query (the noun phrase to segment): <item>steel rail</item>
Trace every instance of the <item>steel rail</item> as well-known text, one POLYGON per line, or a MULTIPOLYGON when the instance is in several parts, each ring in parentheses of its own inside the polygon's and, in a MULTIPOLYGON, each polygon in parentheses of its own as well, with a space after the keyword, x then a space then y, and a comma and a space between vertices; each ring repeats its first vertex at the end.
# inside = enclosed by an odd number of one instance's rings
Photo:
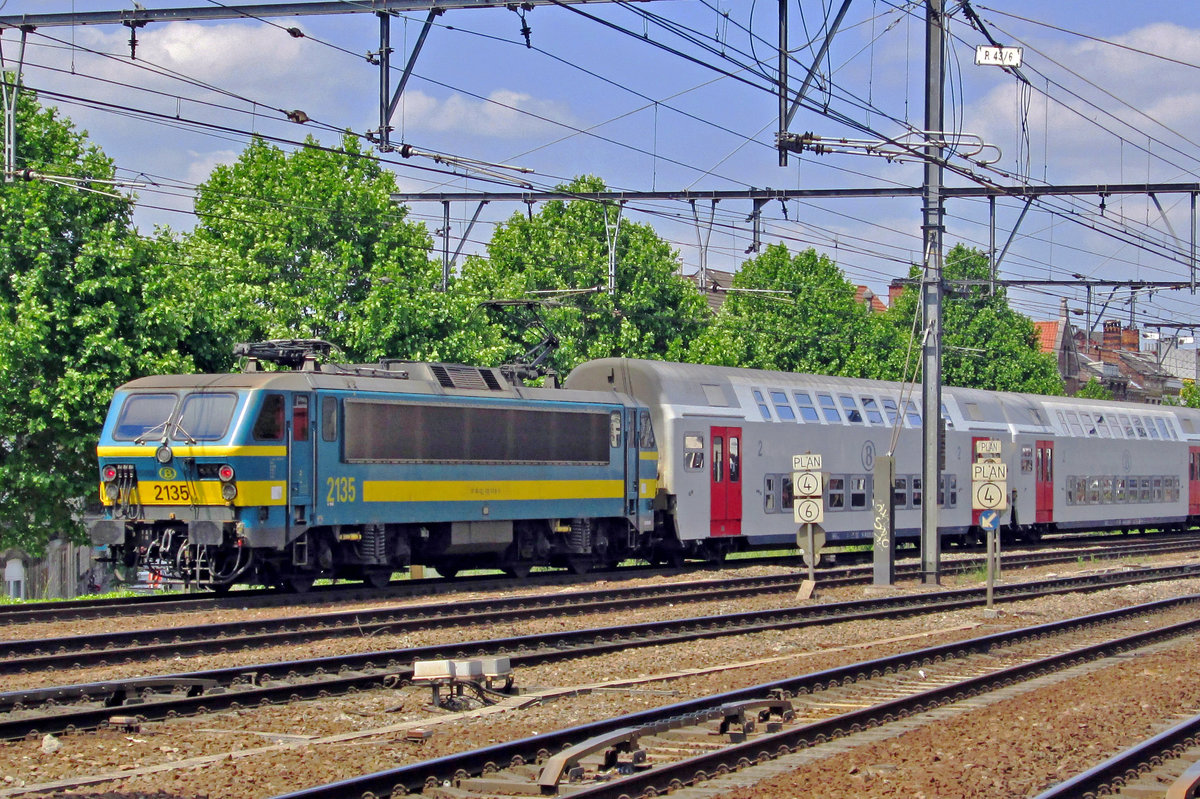
POLYGON ((1147 765, 1178 754, 1200 742, 1200 715, 1185 720, 1165 731, 1141 742, 1076 776, 1060 783, 1037 795, 1034 799, 1079 799, 1083 797, 1096 797, 1115 793, 1127 783, 1137 778, 1147 765))
MULTIPOLYGON (((453 579, 431 578, 395 581, 385 588, 377 589, 361 584, 319 586, 308 592, 297 594, 268 589, 235 590, 220 594, 210 592, 190 594, 151 594, 132 597, 103 598, 57 601, 34 601, 0 607, 0 624, 17 624, 144 614, 148 612, 189 612, 210 609, 260 607, 291 607, 295 605, 426 596, 476 590, 499 590, 512 587, 511 577, 486 574, 457 577, 453 579)), ((570 585, 589 582, 606 575, 652 575, 710 571, 714 565, 706 563, 689 563, 680 568, 666 568, 640 564, 625 565, 613 570, 577 575, 562 571, 534 573, 524 582, 552 585, 570 585)), ((1022 545, 1022 549, 1035 550, 1069 547, 1109 546, 1118 536, 1064 534, 1061 539, 1045 539, 1040 543, 1022 545)), ((803 561, 798 555, 735 558, 724 561, 725 568, 763 564, 798 565, 803 561)), ((1200 544, 1200 536, 1195 531, 1188 533, 1124 533, 1117 539, 1123 541, 1135 537, 1164 543, 1189 541, 1200 544)), ((850 562, 858 556, 866 563, 871 553, 837 552, 835 557, 850 562)), ((954 568, 954 562, 947 562, 947 568, 954 568)), ((916 555, 899 557, 915 560, 916 555)), ((978 547, 962 551, 979 551, 978 547)))
MULTIPOLYGON (((142 681, 132 679, 0 693, 0 708, 9 709, 8 718, 0 719, 0 740, 31 734, 94 727, 121 709, 152 720, 194 711, 201 705, 208 710, 253 703, 291 700, 299 682, 327 674, 358 672, 338 684, 328 683, 313 690, 331 692, 382 685, 386 678, 405 679, 411 661, 505 654, 514 666, 552 662, 643 647, 870 618, 882 618, 979 606, 984 601, 985 589, 963 589, 956 591, 861 600, 840 603, 664 621, 391 650, 182 673, 151 678, 161 683, 173 680, 186 687, 202 680, 215 681, 221 692, 129 703, 130 694, 136 694, 142 681), (26 710, 30 705, 83 699, 103 702, 106 709, 63 707, 50 714, 26 710), (290 682, 275 683, 274 675, 289 675, 290 682)), ((997 601, 1012 601, 1040 596, 1200 575, 1200 564, 1120 575, 1112 574, 1050 580, 1006 586, 996 592, 997 601)))
MULTIPOLYGON (((236 621, 177 628, 164 628, 47 638, 6 641, 0 647, 0 676, 52 668, 76 668, 149 659, 209 653, 216 649, 242 649, 383 632, 423 630, 433 623, 447 626, 530 619, 565 610, 578 613, 603 612, 668 603, 697 602, 793 591, 800 585, 801 575, 777 575, 691 582, 683 584, 600 589, 547 596, 495 598, 474 601, 396 608, 368 609, 279 618, 236 621)), ((1194 542, 1148 542, 1090 553, 1107 558, 1152 554, 1188 547, 1194 542)), ((1082 553, 1074 552, 1007 556, 1003 565, 1007 568, 1075 561, 1082 553)), ((823 572, 822 586, 863 584, 870 578, 867 568, 823 572)), ((954 562, 955 571, 971 571, 983 563, 977 558, 954 562)), ((900 566, 898 577, 917 576, 918 565, 900 566)))
MULTIPOLYGON (((654 725, 668 719, 705 714, 720 706, 759 699, 795 696, 881 674, 918 667, 1019 642, 1198 602, 1200 595, 1189 595, 980 637, 808 674, 620 716, 510 742, 288 793, 275 799, 358 799, 368 793, 378 796, 400 795, 502 768, 512 763, 544 761, 550 753, 620 729, 654 725)), ((735 769, 843 735, 853 729, 874 726, 1052 670, 1189 633, 1200 627, 1200 618, 1067 652, 814 723, 750 740, 720 750, 593 787, 571 792, 571 797, 632 797, 663 792, 725 769, 735 769)))

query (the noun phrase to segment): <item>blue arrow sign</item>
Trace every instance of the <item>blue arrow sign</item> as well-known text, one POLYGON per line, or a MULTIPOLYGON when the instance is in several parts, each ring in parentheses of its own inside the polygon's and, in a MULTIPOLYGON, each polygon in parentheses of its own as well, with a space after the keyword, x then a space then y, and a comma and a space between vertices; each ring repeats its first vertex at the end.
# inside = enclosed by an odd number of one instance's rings
POLYGON ((980 511, 979 520, 980 526, 985 530, 994 530, 998 528, 999 518, 999 511, 995 510, 980 511))

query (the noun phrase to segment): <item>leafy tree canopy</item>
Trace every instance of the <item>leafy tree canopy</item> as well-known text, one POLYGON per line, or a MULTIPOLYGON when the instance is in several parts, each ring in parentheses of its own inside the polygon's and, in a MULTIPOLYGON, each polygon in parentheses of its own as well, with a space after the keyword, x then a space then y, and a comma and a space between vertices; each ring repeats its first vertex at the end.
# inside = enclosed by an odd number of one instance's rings
MULTIPOLYGON (((175 353, 177 319, 171 310, 172 277, 156 264, 151 249, 130 231, 130 200, 96 192, 110 190, 102 184, 79 188, 35 179, 0 184, 0 318, 0 464, 0 548, 14 545, 37 554, 53 534, 81 536, 80 514, 86 501, 96 496, 95 444, 114 387, 144 373, 189 369, 187 359, 175 353)), ((32 92, 21 92, 16 115, 18 165, 44 174, 103 180, 113 178, 113 163, 67 120, 39 104, 32 92)))
POLYGON ((187 257, 196 267, 195 281, 206 288, 222 348, 227 353, 236 341, 278 338, 322 338, 341 346, 349 359, 368 361, 383 357, 441 360, 474 360, 497 345, 482 318, 472 323, 470 300, 441 291, 441 265, 428 257, 433 243, 424 226, 407 220, 407 210, 392 203, 390 196, 396 189, 394 177, 363 151, 355 137, 346 135, 339 149, 324 148, 311 138, 293 153, 255 139, 233 165, 219 166, 199 189, 196 203, 199 225, 185 240, 187 257))
MULTIPOLYGON (((1004 289, 976 285, 947 291, 943 303, 942 369, 944 384, 991 390, 1024 392, 1060 396, 1064 390, 1053 356, 1040 352, 1032 320, 1010 309, 1004 289)), ((947 280, 986 280, 990 276, 987 256, 961 244, 954 247, 944 258, 943 278, 947 280)), ((919 290, 910 286, 897 298, 888 314, 903 340, 908 341, 914 315, 919 313, 919 290)), ((920 267, 914 267, 909 275, 914 279, 921 278, 920 267)), ((893 352, 893 366, 900 355, 893 352)))
POLYGON ((1114 398, 1113 392, 1104 387, 1097 378, 1092 377, 1087 383, 1076 392, 1075 397, 1090 399, 1111 400, 1114 398))
POLYGON ((874 376, 878 354, 893 337, 892 331, 871 318, 869 310, 856 300, 856 287, 848 282, 832 260, 811 249, 793 255, 783 244, 772 244, 759 256, 745 262, 733 278, 733 285, 713 325, 692 344, 687 357, 694 362, 846 376, 874 376))
MULTIPOLYGON (((548 202, 532 216, 516 214, 497 228, 488 247, 488 258, 470 257, 464 267, 462 288, 481 300, 543 297, 549 300, 541 311, 547 328, 560 340, 549 363, 562 374, 585 360, 606 356, 681 359, 688 341, 702 330, 708 318, 706 301, 690 281, 678 275, 678 254, 647 225, 618 219, 618 206, 580 200, 548 202), (616 289, 608 294, 609 237, 616 231, 616 289)), ((494 323, 504 329, 510 346, 502 358, 517 358, 542 339, 543 330, 522 328, 505 309, 487 311, 494 323)), ((606 188, 598 177, 581 177, 559 190, 575 192, 601 192, 606 188)))

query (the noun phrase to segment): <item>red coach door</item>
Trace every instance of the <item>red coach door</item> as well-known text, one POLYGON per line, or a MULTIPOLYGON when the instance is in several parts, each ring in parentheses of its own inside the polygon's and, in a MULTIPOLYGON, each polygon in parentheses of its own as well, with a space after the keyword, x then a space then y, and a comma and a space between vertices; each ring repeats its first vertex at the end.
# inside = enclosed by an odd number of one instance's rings
POLYGON ((1189 447, 1189 462, 1188 513, 1193 516, 1200 515, 1200 447, 1189 447))
POLYGON ((740 526, 742 513, 741 478, 741 428, 727 427, 712 427, 710 436, 711 444, 711 500, 710 535, 715 536, 740 535, 740 526))
POLYGON ((1053 487, 1054 467, 1053 463, 1054 441, 1036 441, 1036 523, 1051 523, 1053 519, 1053 487))

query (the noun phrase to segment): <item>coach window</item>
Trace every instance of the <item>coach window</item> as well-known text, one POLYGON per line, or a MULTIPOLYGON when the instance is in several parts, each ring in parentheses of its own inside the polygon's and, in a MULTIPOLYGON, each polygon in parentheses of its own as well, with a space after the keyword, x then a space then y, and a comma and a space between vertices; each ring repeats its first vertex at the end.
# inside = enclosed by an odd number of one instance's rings
POLYGON ((905 405, 905 416, 910 426, 915 428, 921 426, 921 416, 915 405, 912 401, 907 401, 905 405))
POLYGON ((280 394, 270 394, 265 397, 253 429, 253 437, 257 440, 282 440, 284 425, 284 397, 280 394))
POLYGON ((1125 478, 1116 478, 1115 482, 1114 497, 1114 501, 1117 503, 1123 504, 1127 501, 1126 490, 1126 482, 1125 478))
POLYGON ((1152 417, 1147 417, 1145 419, 1150 438, 1157 441, 1160 437, 1159 433, 1155 425, 1156 420, 1152 417))
POLYGON ((881 401, 888 420, 889 425, 894 426, 897 424, 898 416, 898 407, 895 400, 884 397, 881 401))
POLYGON ((849 477, 850 487, 850 505, 851 509, 862 509, 867 507, 867 499, 869 492, 869 477, 864 475, 858 475, 849 477))
POLYGON ((824 417, 827 422, 842 423, 842 417, 831 394, 823 393, 819 393, 818 398, 824 417))
POLYGON ((327 442, 331 442, 337 440, 337 418, 338 402, 335 397, 322 397, 321 411, 322 439, 327 442))
POLYGON ((756 389, 752 389, 752 393, 764 420, 771 421, 772 417, 770 411, 760 390, 755 388, 756 389))
POLYGON ((786 421, 793 421, 797 418, 791 406, 784 391, 771 390, 769 393, 773 404, 780 419, 786 421))
POLYGON ((1136 436, 1128 415, 1124 414, 1120 414, 1118 417, 1121 427, 1124 433, 1124 437, 1132 439, 1136 436))
POLYGON ((299 441, 308 441, 309 415, 309 397, 302 395, 296 395, 294 398, 292 418, 292 435, 294 440, 299 441))
POLYGON ((764 490, 764 513, 770 514, 775 512, 776 495, 777 482, 778 476, 769 474, 765 475, 764 490))
POLYGON ((1114 501, 1113 498, 1114 479, 1108 476, 1101 478, 1101 503, 1106 504, 1110 504, 1114 501))
POLYGON ((1152 490, 1151 485, 1151 481, 1149 477, 1142 477, 1140 480, 1140 500, 1143 502, 1147 502, 1151 501, 1151 494, 1152 490))
POLYGON ((908 482, 908 477, 898 476, 894 479, 893 486, 893 501, 895 509, 902 509, 909 507, 908 482))
POLYGON ((950 508, 957 507, 957 475, 953 474, 942 474, 939 479, 938 501, 939 505, 950 508))
POLYGON ((713 483, 722 483, 724 480, 724 438, 720 436, 714 436, 712 444, 713 450, 712 477, 713 483))
POLYGON ((1073 476, 1069 476, 1067 480, 1066 497, 1067 503, 1071 505, 1076 504, 1076 499, 1078 491, 1078 479, 1073 476))
POLYGON ((1071 433, 1076 436, 1083 436, 1083 431, 1078 416, 1074 411, 1068 411, 1066 415, 1068 420, 1071 433))
POLYGON ((1080 417, 1084 431, 1090 437, 1096 437, 1098 434, 1096 425, 1092 417, 1089 413, 1081 412, 1080 417))
POLYGON ((802 420, 806 422, 816 422, 820 420, 817 411, 809 394, 805 392, 795 391, 793 394, 802 420))
POLYGON ((1170 434, 1167 422, 1161 418, 1155 418, 1154 421, 1157 428, 1161 434, 1161 438, 1164 440, 1170 440, 1173 438, 1170 434))
POLYGON ((694 433, 685 433, 684 438, 684 458, 685 468, 690 471, 697 471, 703 469, 704 453, 704 436, 694 433))
POLYGON ((826 500, 827 508, 831 510, 842 510, 845 506, 845 478, 842 476, 831 476, 828 481, 826 500))
POLYGON ((859 410, 855 398, 849 395, 840 395, 842 405, 845 410, 847 421, 851 423, 862 424, 863 420, 862 414, 859 410))
POLYGON ((1141 417, 1137 416, 1132 416, 1133 424, 1139 439, 1144 439, 1148 438, 1148 435, 1142 421, 1141 417))
POLYGON ((942 403, 940 407, 941 414, 947 429, 953 429, 954 425, 953 420, 950 415, 946 404, 942 403))
POLYGON ((1162 502, 1164 497, 1163 488, 1163 477, 1154 477, 1152 480, 1152 498, 1154 502, 1162 502))
POLYGON ((871 424, 877 424, 882 425, 883 421, 883 417, 879 410, 876 400, 872 397, 863 396, 861 400, 864 409, 866 413, 867 418, 871 424))
POLYGON ((782 513, 787 513, 793 508, 795 499, 794 490, 794 485, 790 474, 784 474, 780 476, 781 497, 779 511, 782 513))
POLYGON ((920 508, 923 500, 922 478, 918 476, 912 476, 912 488, 911 497, 912 507, 916 508, 920 508))

